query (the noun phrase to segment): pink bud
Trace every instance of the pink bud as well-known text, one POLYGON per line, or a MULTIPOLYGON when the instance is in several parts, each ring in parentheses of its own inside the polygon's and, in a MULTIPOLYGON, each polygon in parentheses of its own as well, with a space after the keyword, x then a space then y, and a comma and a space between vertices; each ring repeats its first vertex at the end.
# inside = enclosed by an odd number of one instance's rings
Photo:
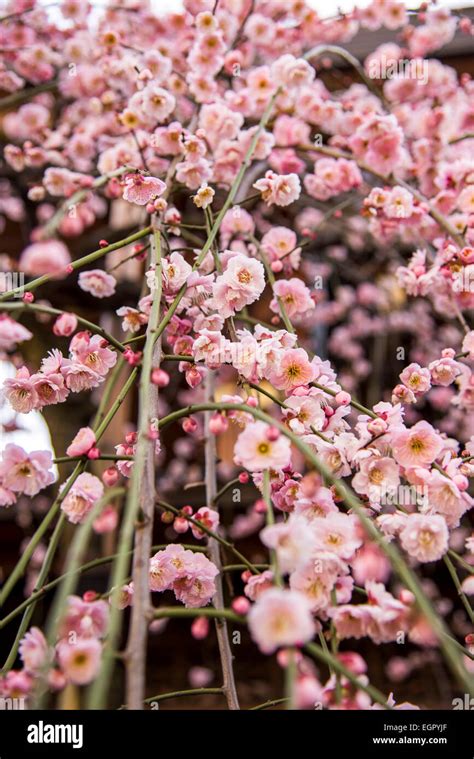
POLYGON ((249 482, 249 474, 246 472, 241 472, 238 477, 239 481, 241 484, 245 484, 249 482))
POLYGON ((177 517, 174 521, 173 523, 173 527, 176 532, 180 534, 182 534, 186 532, 189 528, 189 522, 183 517, 177 517))
POLYGON ((67 681, 65 675, 58 669, 50 669, 47 675, 48 684, 51 690, 56 691, 62 690, 65 686, 67 681))
POLYGON ((138 435, 136 431, 125 434, 125 440, 128 446, 129 445, 135 445, 137 441, 138 437, 138 435))
POLYGON ((169 374, 165 371, 160 368, 154 368, 151 373, 151 382, 160 388, 164 388, 169 384, 170 380, 169 374))
POLYGON ((324 409, 325 416, 329 418, 333 416, 335 412, 333 408, 330 406, 325 406, 324 409))
POLYGON ((410 591, 406 589, 402 589, 399 594, 399 600, 406 605, 412 605, 414 601, 414 596, 411 591, 410 591))
POLYGON ((107 240, 103 239, 102 238, 99 242, 99 247, 102 248, 108 247, 109 243, 107 240))
POLYGON ((376 418, 378 419, 373 419, 368 422, 367 427, 368 431, 374 436, 383 434, 387 430, 388 426, 386 421, 380 418, 376 418))
MULTIPOLYGON (((459 258, 463 264, 467 265, 474 263, 474 247, 464 247, 459 253, 459 258)), ((474 216, 469 216, 470 226, 474 225, 474 216)))
POLYGON ((185 371, 185 378, 188 385, 193 389, 200 385, 203 379, 203 377, 201 373, 197 367, 193 365, 191 368, 185 371))
POLYGON ((139 364, 141 360, 142 354, 140 351, 134 352, 131 348, 127 347, 123 354, 124 359, 128 362, 130 366, 135 366, 139 364))
POLYGON ((465 491, 469 486, 469 481, 467 477, 461 474, 456 474, 452 479, 453 481, 460 491, 465 491))
POLYGON ((280 431, 277 427, 273 426, 270 426, 266 431, 266 437, 269 442, 275 442, 280 436, 280 431))
POLYGON ((195 432, 198 426, 196 420, 191 417, 188 417, 183 420, 182 426, 183 430, 187 433, 191 433, 195 432))
POLYGON ((25 292, 22 298, 23 302, 28 303, 33 303, 35 298, 34 299, 34 294, 31 292, 25 292))
POLYGON ((100 456, 100 449, 94 446, 88 451, 87 456, 90 460, 95 460, 99 458, 100 456))
POLYGON ((117 177, 112 177, 106 186, 105 194, 111 199, 120 197, 122 194, 122 189, 120 181, 117 177))
POLYGON ((109 505, 104 508, 104 509, 100 515, 93 521, 93 529, 98 534, 104 534, 112 531, 117 527, 118 521, 118 514, 116 510, 113 506, 109 505))
POLYGON ((338 406, 346 406, 350 405, 351 401, 351 398, 350 394, 345 391, 341 391, 337 393, 335 397, 335 401, 338 406))
POLYGON ((250 603, 248 599, 243 596, 239 596, 234 599, 231 604, 232 609, 239 615, 246 615, 250 607, 250 603))
POLYGON ((258 405, 258 400, 254 396, 250 396, 247 400, 246 404, 252 408, 256 408, 258 405))
POLYGON ((302 658, 301 652, 297 651, 285 649, 280 649, 278 653, 276 658, 278 663, 282 668, 286 668, 289 664, 290 660, 290 657, 292 657, 294 661, 299 662, 302 658))
POLYGON ((224 432, 228 429, 229 424, 227 419, 224 415, 219 413, 214 413, 209 421, 209 431, 214 435, 218 435, 224 432))
POLYGON ((252 575, 252 573, 250 570, 246 570, 241 574, 241 578, 244 583, 247 583, 252 575))
POLYGON ((360 675, 364 674, 367 670, 367 666, 363 658, 356 652, 345 651, 338 654, 338 658, 345 666, 348 669, 356 675, 360 675))
POLYGON ((271 268, 274 273, 278 273, 282 271, 283 267, 283 263, 280 260, 276 260, 271 263, 271 268))
POLYGON ((83 599, 86 603, 90 603, 96 600, 98 595, 96 591, 92 590, 89 590, 83 593, 83 599))
POLYGON ((153 207, 155 212, 161 213, 165 212, 168 206, 167 201, 163 198, 157 198, 153 203, 153 207))
POLYGON ((454 349, 450 348, 445 348, 447 349, 443 349, 441 353, 442 357, 447 358, 454 359, 455 355, 455 353, 454 349))
POLYGON ((152 203, 148 203, 146 206, 146 211, 149 215, 150 214, 154 213, 154 204, 152 203))
POLYGON ((280 318, 276 315, 272 317, 270 321, 271 321, 272 325, 278 325, 280 321, 280 318))
POLYGON ((56 320, 53 326, 53 333, 58 336, 68 337, 74 333, 77 328, 78 323, 77 318, 74 314, 70 313, 62 313, 56 320))
POLYGON ((192 516, 193 512, 193 510, 192 506, 188 505, 185 505, 181 510, 182 513, 188 516, 192 516))
POLYGON ((68 264, 65 268, 65 270, 66 274, 70 274, 74 272, 74 268, 72 264, 68 264))
POLYGON ((102 474, 102 480, 104 484, 108 487, 114 486, 117 482, 119 478, 119 473, 115 466, 111 466, 106 469, 102 474))
POLYGON ((266 513, 267 509, 267 505, 265 501, 262 499, 258 499, 255 503, 253 508, 256 513, 262 514, 266 513))
POLYGON ((151 425, 150 425, 147 432, 147 438, 150 440, 158 440, 159 436, 159 431, 155 426, 151 425))
POLYGON ((205 617, 197 617, 193 622, 191 626, 191 633, 193 637, 197 640, 201 640, 207 637, 209 630, 209 620, 205 617))

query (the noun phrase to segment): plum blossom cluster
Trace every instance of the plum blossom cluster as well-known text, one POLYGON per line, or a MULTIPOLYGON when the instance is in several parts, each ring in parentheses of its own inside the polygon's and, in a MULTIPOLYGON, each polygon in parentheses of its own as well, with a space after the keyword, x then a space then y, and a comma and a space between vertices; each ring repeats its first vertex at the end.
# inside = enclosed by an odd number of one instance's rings
POLYGON ((53 349, 41 363, 40 371, 31 374, 26 366, 21 367, 14 378, 6 379, 4 385, 4 394, 12 408, 19 413, 28 413, 35 409, 42 409, 46 406, 62 403, 66 400, 70 392, 79 392, 97 387, 103 382, 110 369, 114 366, 117 360, 117 353, 110 349, 107 342, 99 335, 92 335, 86 331, 74 334, 69 346, 69 358, 65 358, 59 350, 53 349))
POLYGON ((31 627, 21 640, 19 647, 19 653, 23 667, 21 670, 9 672, 0 679, 0 691, 3 697, 21 696, 28 699, 33 697, 38 681, 46 682, 47 686, 54 692, 62 691, 68 683, 81 686, 88 684, 96 677, 100 667, 102 651, 102 639, 106 633, 108 621, 108 603, 99 599, 92 590, 82 596, 68 596, 65 612, 61 622, 58 638, 54 646, 50 645, 39 627, 31 627))
POLYGON ((159 592, 172 589, 177 600, 189 608, 195 608, 207 605, 215 593, 215 578, 219 570, 204 554, 184 549, 180 544, 170 544, 167 548, 157 553, 150 559, 149 572, 150 591, 159 592))

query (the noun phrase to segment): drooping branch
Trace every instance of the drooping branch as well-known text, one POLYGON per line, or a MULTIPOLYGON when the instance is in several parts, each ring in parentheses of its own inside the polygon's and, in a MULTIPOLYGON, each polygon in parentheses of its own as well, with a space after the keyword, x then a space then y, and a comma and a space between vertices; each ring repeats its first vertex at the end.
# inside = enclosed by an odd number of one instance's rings
MULTIPOLYGON (((226 619, 216 618, 215 623, 223 677, 223 690, 230 710, 239 710, 239 704, 233 668, 233 657, 230 645, 228 628, 226 619)), ((216 474, 216 449, 215 438, 210 429, 211 411, 206 411, 205 416, 205 470, 206 504, 209 509, 216 509, 215 499, 217 493, 216 474)), ((224 598, 222 576, 222 563, 219 543, 213 538, 209 538, 209 556, 219 571, 216 580, 216 592, 212 602, 217 611, 224 608, 224 598)), ((210 369, 205 377, 205 393, 207 401, 212 401, 214 392, 214 377, 210 369)))
POLYGON ((139 435, 136 460, 133 471, 129 495, 134 501, 133 511, 139 515, 136 522, 133 573, 134 598, 126 652, 127 694, 126 700, 129 709, 143 709, 145 694, 145 677, 147 634, 148 624, 151 619, 151 609, 149 583, 149 559, 152 542, 155 500, 155 441, 152 431, 158 417, 158 387, 151 382, 152 367, 159 367, 161 352, 161 337, 155 339, 157 325, 159 320, 162 288, 161 253, 161 244, 160 233, 155 230, 152 236, 151 246, 152 260, 155 267, 155 280, 153 292, 153 303, 147 330, 139 392, 139 435))
MULTIPOLYGON (((143 229, 107 246, 98 249, 87 255, 73 261, 69 266, 67 274, 71 273, 76 270, 105 256, 110 252, 117 250, 130 244, 150 234, 152 228, 148 226, 143 229)), ((18 295, 22 295, 26 292, 32 292, 44 284, 52 280, 57 279, 57 274, 43 274, 25 285, 19 286, 0 295, 0 302, 6 301, 18 295)))
POLYGON ((251 414, 254 418, 276 427, 287 437, 319 474, 332 484, 344 503, 357 515, 368 537, 376 543, 387 556, 396 574, 413 594, 419 609, 428 622, 444 653, 447 662, 456 678, 469 693, 474 693, 474 680, 467 672, 456 648, 451 641, 443 619, 435 612, 430 601, 424 592, 416 575, 403 559, 397 548, 384 537, 372 520, 366 514, 363 504, 350 488, 340 479, 335 478, 331 471, 305 442, 281 422, 260 410, 244 404, 224 403, 203 403, 191 405, 171 413, 160 421, 161 428, 186 416, 203 411, 214 410, 223 413, 227 411, 239 411, 251 414))

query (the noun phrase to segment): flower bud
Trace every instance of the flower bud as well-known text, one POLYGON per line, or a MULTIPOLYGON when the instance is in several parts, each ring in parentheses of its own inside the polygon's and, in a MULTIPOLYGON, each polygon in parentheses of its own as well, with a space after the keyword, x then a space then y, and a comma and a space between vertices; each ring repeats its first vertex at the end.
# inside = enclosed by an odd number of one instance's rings
POLYGON ((273 426, 269 426, 266 432, 266 437, 269 442, 274 442, 279 439, 280 435, 280 431, 277 427, 273 426))
POLYGON ((345 391, 339 391, 336 395, 335 397, 335 401, 338 406, 346 406, 350 405, 351 401, 351 397, 350 394, 345 391))
POLYGON ((114 486, 117 482, 119 478, 119 473, 115 466, 111 466, 106 469, 102 474, 102 480, 104 484, 108 487, 114 486))
POLYGON ((182 534, 186 532, 189 528, 189 522, 183 517, 176 517, 173 523, 173 528, 177 533, 182 534))
POLYGON ((248 599, 243 596, 238 596, 232 601, 231 606, 233 610, 237 614, 242 615, 246 615, 250 607, 250 603, 248 599))
POLYGON ((57 336, 64 337, 68 337, 74 333, 77 328, 78 322, 77 318, 74 314, 70 313, 64 313, 58 316, 53 326, 53 333, 57 336))
POLYGON ((227 418, 223 414, 217 413, 212 415, 211 419, 209 421, 209 431, 214 435, 218 435, 226 431, 227 431, 229 424, 227 418))
POLYGON ((169 384, 170 380, 169 374, 165 371, 160 368, 153 368, 151 374, 151 382, 155 385, 160 388, 164 388, 169 384))
POLYGON ((182 423, 182 427, 185 432, 190 434, 191 433, 195 432, 198 426, 196 420, 191 417, 186 417, 182 423))
POLYGON ((191 633, 193 637, 197 640, 201 640, 207 637, 209 630, 209 620, 205 617, 197 617, 193 622, 191 626, 191 633))

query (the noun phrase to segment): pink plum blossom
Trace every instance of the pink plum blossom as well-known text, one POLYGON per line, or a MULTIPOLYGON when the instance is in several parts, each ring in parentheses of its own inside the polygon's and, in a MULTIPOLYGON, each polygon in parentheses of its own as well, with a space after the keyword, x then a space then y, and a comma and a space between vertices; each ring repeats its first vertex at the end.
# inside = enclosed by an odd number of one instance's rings
POLYGON ((428 562, 440 559, 448 551, 448 529, 445 521, 442 516, 432 515, 410 514, 407 518, 405 527, 400 534, 400 541, 403 548, 408 554, 422 562, 428 562))
POLYGON ((40 629, 36 627, 32 627, 25 635, 22 639, 19 646, 19 653, 26 671, 33 673, 39 672, 48 662, 49 654, 49 650, 47 642, 43 634, 40 629))
POLYGON ((34 451, 27 454, 20 446, 10 443, 4 449, 0 466, 0 475, 3 487, 17 493, 23 493, 30 496, 34 496, 41 490, 54 482, 55 476, 51 470, 52 464, 52 457, 50 451, 34 451))
POLYGON ((81 456, 88 453, 88 452, 96 443, 95 433, 88 427, 81 428, 71 443, 66 450, 67 456, 81 456))
POLYGON ((78 282, 80 287, 83 291, 91 293, 94 297, 101 298, 110 297, 115 293, 116 281, 114 277, 99 269, 95 269, 80 273, 78 282))
POLYGON ((39 241, 28 246, 22 253, 19 263, 20 270, 32 276, 40 276, 46 274, 61 275, 66 273, 66 267, 71 263, 71 258, 68 249, 62 242, 55 240, 39 241))
POLYGON ((247 425, 238 438, 234 450, 235 461, 250 471, 258 471, 270 468, 280 470, 289 465, 291 458, 290 444, 286 437, 282 436, 275 440, 270 440, 268 436, 269 426, 263 422, 257 421, 247 425))
POLYGON ((254 183, 254 187, 262 193, 262 199, 269 205, 273 204, 284 207, 289 205, 299 198, 301 191, 301 184, 298 176, 293 173, 286 175, 278 175, 271 171, 267 171, 264 179, 261 179, 254 183))
POLYGON ((0 350, 5 351, 3 350, 9 351, 16 347, 17 343, 29 340, 33 337, 33 334, 16 320, 12 319, 7 314, 0 314, 0 350))
POLYGON ((67 516, 68 520, 74 524, 83 522, 95 504, 102 496, 104 491, 104 487, 102 483, 97 477, 86 472, 82 472, 78 477, 61 503, 61 508, 67 516))
POLYGON ((123 194, 124 199, 130 202, 143 206, 150 202, 154 198, 161 196, 166 188, 166 184, 161 180, 157 178, 144 176, 140 174, 135 174, 125 179, 125 186, 123 194))
POLYGON ((303 594, 295 590, 286 590, 278 588, 273 588, 261 594, 257 599, 248 616, 248 622, 251 635, 263 653, 270 654, 281 646, 302 645, 313 636, 315 629, 308 602, 303 594))
POLYGON ((91 682, 99 672, 102 650, 101 642, 94 638, 87 639, 78 639, 73 645, 64 640, 58 644, 57 651, 57 655, 59 663, 68 681, 76 685, 85 685, 91 682))
POLYGON ((420 465, 425 466, 432 463, 441 452, 443 445, 441 437, 428 422, 420 421, 410 429, 401 428, 395 429, 391 438, 391 443, 393 455, 397 463, 405 467, 416 466, 420 465))

